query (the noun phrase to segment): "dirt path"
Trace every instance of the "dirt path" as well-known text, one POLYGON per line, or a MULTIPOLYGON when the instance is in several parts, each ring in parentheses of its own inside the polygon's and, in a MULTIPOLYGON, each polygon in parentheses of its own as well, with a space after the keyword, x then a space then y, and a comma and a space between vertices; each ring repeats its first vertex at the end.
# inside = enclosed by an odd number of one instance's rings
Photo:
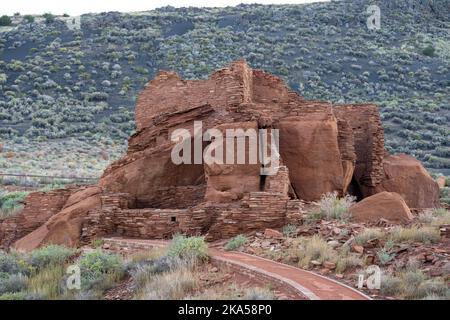
MULTIPOLYGON (((255 256, 239 252, 227 252, 214 247, 209 249, 212 260, 218 263, 223 263, 249 275, 256 276, 260 279, 266 279, 275 283, 287 285, 312 300, 370 300, 370 298, 362 293, 350 287, 329 278, 298 268, 255 256)), ((126 247, 134 249, 144 249, 154 247, 164 247, 169 243, 161 240, 127 239, 115 238, 104 238, 105 243, 113 247, 126 247)))

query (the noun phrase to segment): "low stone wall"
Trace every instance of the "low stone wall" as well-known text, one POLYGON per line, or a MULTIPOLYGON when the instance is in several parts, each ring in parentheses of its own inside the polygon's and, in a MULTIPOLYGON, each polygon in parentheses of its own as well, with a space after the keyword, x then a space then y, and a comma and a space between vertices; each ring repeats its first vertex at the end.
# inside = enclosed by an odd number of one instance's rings
POLYGON ((211 241, 224 238, 229 238, 239 234, 266 228, 274 228, 281 227, 288 223, 298 223, 301 218, 301 200, 289 200, 285 194, 274 192, 252 192, 238 202, 222 204, 218 203, 206 203, 186 209, 158 209, 154 208, 134 209, 115 207, 109 207, 91 211, 83 225, 81 238, 83 243, 88 243, 96 238, 107 236, 116 236, 147 239, 166 239, 177 233, 192 235, 206 235, 207 240, 211 241))

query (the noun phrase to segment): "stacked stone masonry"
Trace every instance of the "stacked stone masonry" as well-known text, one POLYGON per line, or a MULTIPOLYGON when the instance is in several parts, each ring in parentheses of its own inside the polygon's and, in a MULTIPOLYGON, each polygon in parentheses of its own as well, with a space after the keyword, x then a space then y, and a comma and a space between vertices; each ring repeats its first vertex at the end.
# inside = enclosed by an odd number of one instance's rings
POLYGON ((141 238, 170 238, 174 233, 201 234, 212 240, 231 237, 241 233, 268 228, 280 227, 288 223, 300 223, 303 201, 317 201, 324 193, 337 191, 341 195, 349 192, 363 198, 386 189, 391 192, 400 191, 404 199, 413 199, 415 194, 421 194, 420 207, 431 207, 438 203, 438 192, 421 166, 410 161, 402 166, 420 172, 419 180, 427 181, 427 190, 416 183, 413 192, 407 181, 417 181, 414 174, 407 180, 392 171, 400 160, 394 157, 387 164, 382 125, 377 106, 372 104, 336 105, 327 102, 306 100, 288 88, 280 78, 263 71, 251 69, 245 61, 240 60, 215 72, 207 80, 183 80, 174 72, 161 71, 145 88, 138 97, 135 113, 136 133, 129 138, 127 153, 104 171, 98 185, 85 190, 56 191, 47 195, 31 195, 23 212, 13 219, 1 221, 0 238, 2 245, 8 246, 22 236, 15 244, 17 248, 33 248, 50 242, 71 245, 88 242, 98 237, 114 235, 141 238), (202 129, 199 135, 212 128, 225 132, 229 129, 243 128, 244 132, 239 138, 250 139, 247 135, 249 129, 265 129, 270 133, 280 130, 280 157, 276 175, 261 175, 261 162, 251 164, 216 164, 194 163, 194 156, 189 163, 175 164, 171 158, 176 142, 170 137, 175 130, 184 129, 193 136, 189 141, 193 152, 197 146, 203 154, 210 141, 203 140, 197 145, 193 127, 196 121, 201 122, 202 129), (64 208, 68 195, 79 202, 69 208, 64 208), (41 207, 42 199, 56 199, 47 204, 47 209, 41 207), (389 164, 391 174, 387 174, 386 169, 389 164), (63 230, 70 231, 66 237, 63 230))

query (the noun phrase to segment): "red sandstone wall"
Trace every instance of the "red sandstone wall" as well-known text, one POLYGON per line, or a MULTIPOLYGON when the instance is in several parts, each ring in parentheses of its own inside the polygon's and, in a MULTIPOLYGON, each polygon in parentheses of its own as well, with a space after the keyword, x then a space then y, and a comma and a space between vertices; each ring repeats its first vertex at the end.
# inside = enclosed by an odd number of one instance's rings
POLYGON ((0 220, 0 247, 7 250, 11 244, 41 226, 52 216, 61 210, 72 192, 72 189, 57 189, 47 192, 34 192, 29 194, 25 199, 25 205, 23 210, 17 215, 0 220))

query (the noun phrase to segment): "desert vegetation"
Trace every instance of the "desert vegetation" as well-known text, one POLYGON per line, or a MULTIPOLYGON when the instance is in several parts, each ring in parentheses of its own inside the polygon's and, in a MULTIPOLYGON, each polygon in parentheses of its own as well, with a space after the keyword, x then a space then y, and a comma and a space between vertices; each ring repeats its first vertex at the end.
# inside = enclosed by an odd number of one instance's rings
POLYGON ((443 172, 449 168, 449 83, 447 75, 450 69, 450 41, 448 27, 442 21, 445 13, 423 14, 419 6, 407 9, 393 4, 383 9, 382 30, 370 32, 366 26, 366 6, 372 3, 346 1, 282 6, 241 5, 236 7, 193 9, 168 7, 141 13, 112 13, 82 15, 80 29, 70 29, 66 23, 70 18, 56 15, 1 17, 1 24, 12 26, 0 27, 0 132, 4 147, 0 157, 0 168, 7 172, 30 171, 37 173, 75 173, 97 177, 107 163, 123 151, 126 139, 134 129, 133 108, 137 94, 159 69, 175 70, 186 79, 205 78, 212 71, 242 57, 254 68, 261 68, 280 76, 295 90, 308 99, 319 99, 340 103, 363 101, 380 104, 386 138, 387 147, 390 152, 403 152, 416 156, 430 169, 443 172), (103 161, 101 156, 106 150, 110 159, 103 161))
POLYGON ((157 249, 134 252, 124 255, 104 250, 101 242, 91 247, 85 247, 76 250, 56 245, 50 245, 25 253, 0 251, 0 300, 33 300, 38 299, 62 300, 108 299, 117 289, 121 294, 120 299, 151 299, 155 300, 204 299, 276 299, 275 295, 269 287, 242 285, 230 280, 225 286, 222 281, 229 280, 229 275, 208 263, 208 248, 203 238, 175 235, 167 249, 157 249), (79 288, 68 287, 69 277, 75 273, 67 271, 74 266, 78 266, 80 278, 79 288), (123 287, 125 292, 120 292, 123 287))

